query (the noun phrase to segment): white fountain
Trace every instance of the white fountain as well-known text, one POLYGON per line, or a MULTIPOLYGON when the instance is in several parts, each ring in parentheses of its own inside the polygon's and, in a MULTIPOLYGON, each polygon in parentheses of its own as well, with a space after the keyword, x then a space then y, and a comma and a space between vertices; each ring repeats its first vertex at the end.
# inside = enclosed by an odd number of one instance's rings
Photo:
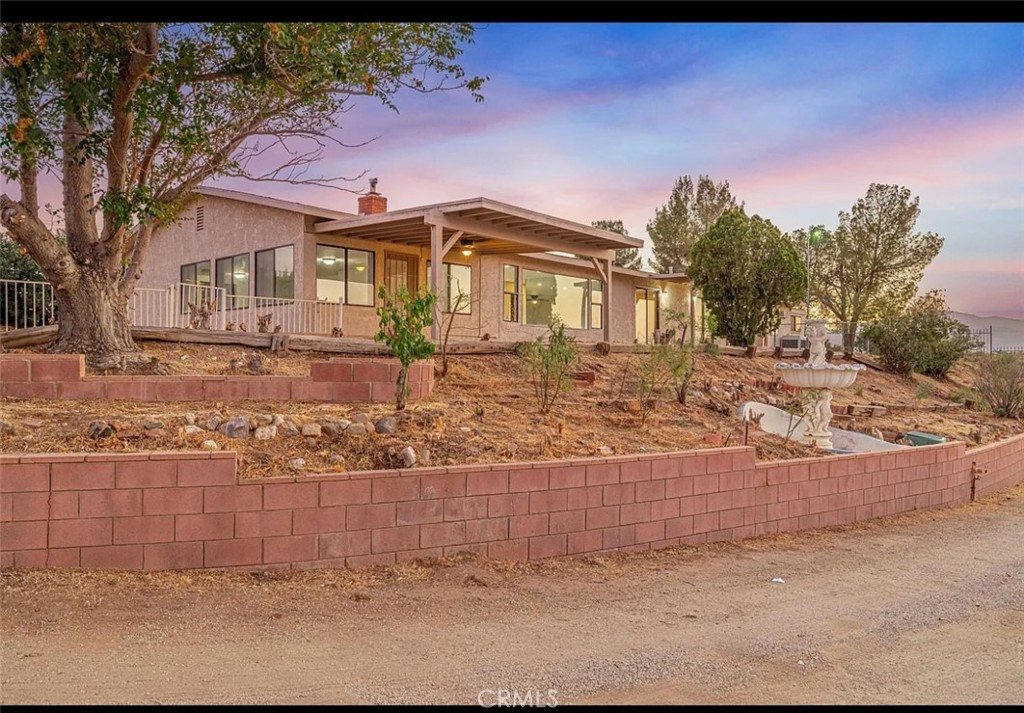
POLYGON ((809 342, 809 360, 804 364, 777 362, 775 368, 780 371, 783 382, 790 385, 801 387, 802 418, 807 425, 803 438, 803 443, 825 449, 833 449, 832 434, 829 425, 833 416, 831 408, 832 389, 849 387, 855 382, 858 373, 867 367, 859 364, 832 365, 826 359, 825 341, 826 337, 826 320, 807 320, 807 334, 809 342))

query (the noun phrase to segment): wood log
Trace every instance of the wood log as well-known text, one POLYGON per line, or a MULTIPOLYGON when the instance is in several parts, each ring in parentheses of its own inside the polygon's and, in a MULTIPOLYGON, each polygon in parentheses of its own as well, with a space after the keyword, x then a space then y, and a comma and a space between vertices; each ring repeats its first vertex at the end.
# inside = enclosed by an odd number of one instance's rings
POLYGON ((18 329, 0 333, 0 344, 4 348, 19 348, 39 345, 48 343, 56 337, 57 331, 57 325, 46 325, 44 326, 18 329))

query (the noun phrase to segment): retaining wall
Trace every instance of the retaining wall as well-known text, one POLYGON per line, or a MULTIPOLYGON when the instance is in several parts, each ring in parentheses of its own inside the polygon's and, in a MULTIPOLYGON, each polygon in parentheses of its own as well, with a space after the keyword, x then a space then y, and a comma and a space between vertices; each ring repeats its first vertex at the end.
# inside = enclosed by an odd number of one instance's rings
POLYGON ((495 558, 525 560, 559 555, 656 548, 679 544, 726 540, 852 522, 919 509, 969 502, 974 475, 982 468, 976 491, 981 495, 1024 481, 1024 435, 968 452, 961 442, 878 454, 857 454, 756 464, 752 447, 564 461, 425 468, 237 481, 233 452, 160 452, 125 454, 45 454, 0 456, 0 566, 155 569, 202 568, 298 568, 372 565, 470 550, 495 558))
MULTIPOLYGON (((0 396, 68 400, 195 401, 207 400, 234 401, 253 399, 332 402, 392 402, 395 398, 395 383, 400 367, 398 359, 364 358, 333 358, 326 362, 311 362, 309 376, 232 376, 210 375, 184 376, 86 376, 84 355, 0 354, 0 396)), ((432 392, 434 383, 433 362, 416 362, 409 369, 409 401, 424 398, 432 392)))

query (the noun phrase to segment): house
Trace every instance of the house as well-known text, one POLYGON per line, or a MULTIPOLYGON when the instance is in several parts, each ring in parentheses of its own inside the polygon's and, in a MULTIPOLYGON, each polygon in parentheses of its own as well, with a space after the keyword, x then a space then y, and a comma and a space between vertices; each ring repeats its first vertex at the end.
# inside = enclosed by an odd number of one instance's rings
MULTIPOLYGON (((544 334, 550 317, 557 315, 580 342, 651 343, 657 330, 669 328, 669 309, 689 315, 699 303, 685 274, 656 274, 613 266, 614 250, 642 246, 643 241, 483 197, 391 210, 373 179, 369 193, 358 197, 356 214, 207 186, 176 223, 157 232, 139 286, 153 291, 178 284, 180 315, 188 313, 187 303, 212 298, 217 308, 213 327, 255 329, 258 318, 289 333, 343 333, 347 337, 372 337, 378 329, 378 287, 430 288, 440 296, 436 316, 450 319, 452 340, 520 341, 544 334)), ((444 325, 436 317, 431 335, 436 338, 444 325)))

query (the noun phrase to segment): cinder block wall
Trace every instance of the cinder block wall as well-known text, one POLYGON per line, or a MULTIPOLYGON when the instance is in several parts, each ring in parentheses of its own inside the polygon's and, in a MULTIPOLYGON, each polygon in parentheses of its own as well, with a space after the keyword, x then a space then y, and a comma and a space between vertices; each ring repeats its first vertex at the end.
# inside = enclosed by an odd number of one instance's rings
POLYGON ((637 456, 379 471, 238 481, 233 452, 159 452, 124 454, 49 454, 0 456, 0 566, 152 569, 357 567, 472 550, 494 558, 524 560, 560 555, 657 548, 678 544, 726 540, 852 522, 919 509, 969 502, 973 477, 983 469, 975 488, 980 495, 1024 481, 1024 435, 968 452, 960 442, 905 450, 755 464, 754 448, 740 447, 637 456))
MULTIPOLYGON (((65 400, 196 401, 206 400, 233 401, 252 399, 331 402, 340 403, 367 402, 385 403, 394 401, 400 364, 397 359, 379 358, 332 358, 329 362, 312 362, 309 376, 86 376, 84 355, 0 354, 0 396, 65 400)), ((434 370, 432 361, 412 363, 408 377, 410 401, 420 400, 433 392, 434 370)))

